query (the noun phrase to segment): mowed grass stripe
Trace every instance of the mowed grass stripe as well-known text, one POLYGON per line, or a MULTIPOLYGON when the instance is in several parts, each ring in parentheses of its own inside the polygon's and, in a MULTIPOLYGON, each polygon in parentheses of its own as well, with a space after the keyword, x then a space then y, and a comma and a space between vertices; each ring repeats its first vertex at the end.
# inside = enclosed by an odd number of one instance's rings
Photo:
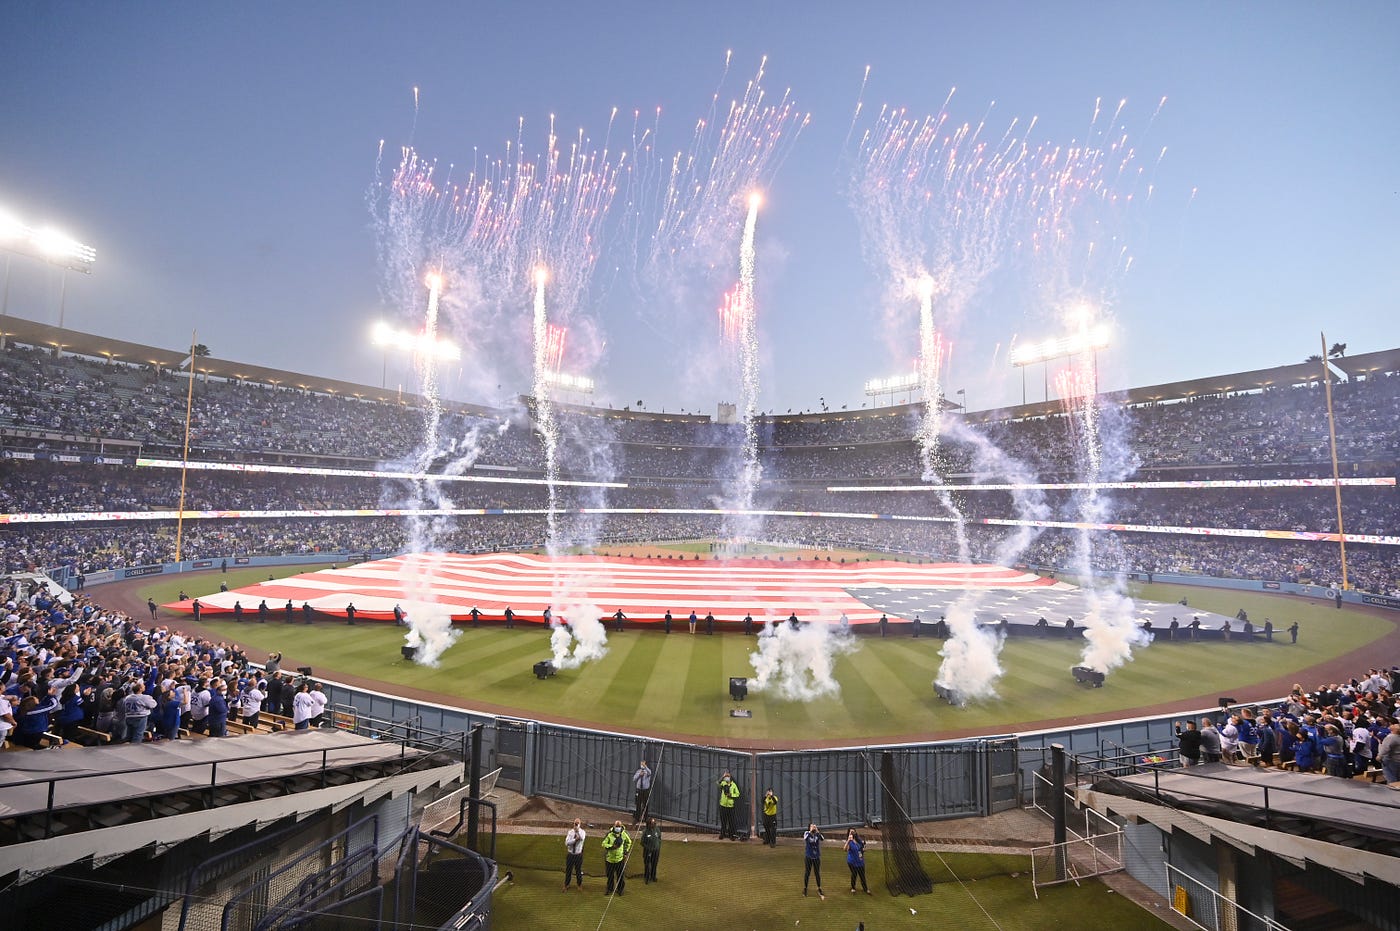
MULTIPOLYGON (((894 665, 906 665, 897 658, 886 656, 884 652, 866 648, 863 644, 856 652, 843 660, 843 667, 850 669, 859 687, 850 693, 852 706, 884 708, 884 714, 892 720, 900 720, 913 709, 923 707, 931 690, 926 675, 921 673, 922 687, 917 689, 910 686, 906 680, 895 672, 890 660, 895 660, 894 665), (858 705, 860 698, 865 700, 858 705)), ((848 681, 842 679, 843 691, 848 687, 848 681)))
POLYGON ((679 718, 681 713, 686 678, 683 674, 688 667, 690 647, 687 643, 688 638, 674 634, 657 637, 660 643, 653 673, 647 681, 641 700, 641 714, 648 725, 664 725, 679 718))
POLYGON ((662 649, 661 637, 637 633, 625 633, 609 637, 609 658, 615 665, 615 672, 604 695, 604 706, 610 708, 617 721, 628 721, 633 728, 643 726, 652 720, 643 699, 648 683, 658 678, 657 661, 662 649), (617 649, 618 656, 611 655, 617 649))

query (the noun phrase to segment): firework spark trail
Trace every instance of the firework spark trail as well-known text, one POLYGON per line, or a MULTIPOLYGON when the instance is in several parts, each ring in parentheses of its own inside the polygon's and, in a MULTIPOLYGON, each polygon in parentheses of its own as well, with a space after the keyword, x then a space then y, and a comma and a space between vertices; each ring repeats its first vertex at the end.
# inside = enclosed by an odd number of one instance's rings
MULTIPOLYGON (((450 612, 439 607, 431 581, 435 577, 442 554, 431 550, 429 545, 415 545, 406 564, 409 580, 408 590, 413 594, 406 618, 410 628, 405 637, 405 644, 416 649, 415 661, 428 666, 436 666, 442 653, 452 645, 458 635, 452 628, 450 612)), ((419 477, 411 482, 413 504, 423 508, 430 501, 441 501, 435 485, 424 477, 440 451, 439 434, 442 416, 442 407, 438 387, 438 358, 431 348, 437 339, 438 313, 443 280, 439 272, 431 272, 427 277, 428 299, 423 328, 424 344, 430 350, 419 353, 414 362, 419 372, 420 392, 425 401, 423 438, 415 465, 419 477)), ((427 544, 443 529, 437 520, 415 514, 409 518, 409 538, 417 544, 427 544)))
MULTIPOLYGON (((589 289, 599 252, 603 223, 617 190, 618 171, 626 153, 615 164, 606 149, 596 153, 582 131, 566 146, 561 144, 551 116, 547 144, 538 156, 526 155, 523 118, 500 158, 482 158, 474 153, 471 170, 458 181, 450 164, 445 169, 407 147, 390 178, 381 177, 382 143, 369 198, 380 254, 385 303, 404 312, 417 304, 422 269, 432 267, 452 284, 440 309, 433 298, 425 336, 436 332, 439 311, 472 354, 465 369, 476 373, 483 397, 504 380, 501 369, 520 357, 518 314, 527 279, 535 287, 536 325, 544 315, 542 282, 531 279, 527 271, 549 263, 550 315, 565 324, 589 289)), ((491 432, 474 428, 461 438, 442 436, 435 370, 429 365, 420 369, 421 387, 430 407, 422 441, 413 458, 422 469, 450 454, 449 471, 460 471, 479 455, 478 440, 491 432)), ((543 401, 542 430, 550 476, 558 478, 558 430, 549 393, 537 385, 535 395, 543 401)), ((434 524, 415 528, 410 543, 411 554, 430 554, 447 527, 434 524)), ((550 486, 550 545, 561 546, 556 511, 556 487, 550 486)), ((437 483, 414 489, 419 504, 425 497, 442 498, 437 483)), ((544 367, 535 358, 531 367, 533 380, 538 383, 544 367)), ((534 335, 535 356, 545 341, 534 335)))
POLYGON ((533 315, 534 376, 533 381, 534 413, 534 427, 540 437, 544 452, 548 499, 546 523, 546 547, 551 556, 558 556, 563 548, 558 532, 558 446, 559 434, 551 392, 549 356, 549 340, 550 326, 548 318, 545 291, 549 273, 542 266, 536 270, 533 315))
MULTIPOLYGON (((735 326, 740 379, 740 420, 743 431, 743 445, 738 473, 735 477, 731 494, 735 507, 744 511, 752 510, 762 471, 759 455, 757 430, 760 375, 755 286, 756 257, 754 241, 758 212, 763 199, 755 192, 750 197, 739 255, 739 281, 734 293, 733 308, 738 321, 735 326)), ((746 541, 752 537, 754 528, 747 525, 752 521, 744 517, 731 535, 746 541)))
POLYGON ((735 213, 750 192, 767 187, 811 118, 797 107, 789 89, 772 103, 763 87, 766 57, 740 97, 731 101, 721 121, 718 91, 711 100, 710 113, 696 121, 688 148, 663 157, 655 147, 659 125, 635 143, 634 197, 631 205, 636 214, 639 231, 647 237, 646 251, 638 257, 642 275, 653 282, 664 281, 693 269, 709 270, 726 254, 730 255, 739 229, 735 213))
MULTIPOLYGON (((1133 264, 1126 240, 1131 206, 1152 196, 1152 180, 1122 122, 1126 106, 1123 100, 1110 110, 1097 100, 1084 141, 1040 150, 1033 161, 1029 190, 1036 213, 1030 243, 1039 301, 1054 317, 1085 335, 1096 318, 1109 314, 1118 285, 1133 264)), ((1099 404, 1096 356, 1081 352, 1056 378, 1078 473, 1091 486, 1077 495, 1080 521, 1102 521, 1109 501, 1095 483, 1126 478, 1135 468, 1123 425, 1099 404)), ((1145 645, 1151 638, 1139 629, 1120 563, 1105 579, 1093 573, 1107 561, 1102 536, 1083 529, 1076 534, 1070 562, 1090 597, 1089 614, 1081 620, 1086 642, 1080 664, 1106 673, 1130 660, 1133 647, 1145 645)), ((1164 147, 1156 155, 1153 172, 1166 153, 1164 147)))
MULTIPOLYGON (((592 547, 600 537, 602 516, 584 513, 567 522, 561 519, 559 477, 564 450, 568 447, 570 459, 591 464, 594 477, 611 478, 612 464, 606 449, 608 437, 598 435, 591 418, 560 416, 551 379, 564 361, 564 332, 591 333, 591 321, 578 310, 592 286, 602 248, 604 226, 618 191, 619 177, 629 159, 625 151, 614 162, 607 146, 596 152, 582 129, 564 151, 551 116, 547 148, 535 177, 535 192, 524 217, 524 247, 536 262, 532 321, 534 421, 543 448, 548 491, 546 550, 555 556, 573 547, 592 547)), ((552 578, 554 628, 551 632, 551 648, 557 668, 566 669, 605 655, 607 635, 598 619, 601 609, 584 596, 586 587, 563 572, 552 578)), ((582 503, 597 508, 607 505, 603 489, 591 489, 592 499, 582 503)), ((596 362, 597 346, 584 339, 581 350, 592 357, 581 360, 585 366, 596 362)))
MULTIPOLYGON (((893 345, 902 343, 910 297, 917 299, 919 347, 918 374, 925 405, 917 433, 925 482, 941 485, 943 466, 938 440, 943 431, 942 368, 947 345, 946 337, 987 275, 1002 261, 1024 201, 1024 137, 1018 134, 1019 120, 1012 120, 995 145, 983 140, 986 116, 979 123, 950 127, 951 90, 939 114, 911 119, 904 110, 884 106, 857 146, 850 192, 867 259, 885 275, 887 290, 885 329, 893 345)), ((969 548, 961 513, 948 491, 939 490, 938 500, 955 521, 959 560, 969 561, 969 548)))

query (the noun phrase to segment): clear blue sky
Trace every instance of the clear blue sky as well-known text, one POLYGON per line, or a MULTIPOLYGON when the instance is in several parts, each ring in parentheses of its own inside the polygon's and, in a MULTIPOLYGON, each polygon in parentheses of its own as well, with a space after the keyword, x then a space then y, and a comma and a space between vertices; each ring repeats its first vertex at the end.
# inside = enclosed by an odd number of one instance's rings
MULTIPOLYGON (((0 6, 0 202, 29 221, 49 221, 99 250, 94 275, 68 280, 67 325, 177 349, 196 327, 215 355, 377 384, 382 357, 364 341, 370 322, 382 314, 365 198, 379 139, 459 163, 477 147, 494 152, 525 117, 527 140, 540 140, 548 114, 600 137, 610 109, 663 108, 671 146, 680 147, 719 79, 726 50, 734 51, 729 93, 768 55, 768 87, 791 90, 813 119, 769 190, 758 241, 765 408, 860 407, 864 379, 909 368, 908 334, 881 332, 883 284, 862 255, 840 158, 864 68, 872 66, 867 106, 887 102, 935 113, 955 85, 954 118, 976 120, 995 99, 995 127, 1014 115, 1038 116, 1041 139, 1081 137, 1096 98, 1128 100, 1129 124, 1141 130, 1162 96, 1169 100, 1151 128, 1149 149, 1167 145, 1152 203, 1131 218, 1132 269, 1113 295, 1119 342, 1103 359, 1104 387, 1122 387, 1297 361, 1317 350, 1318 329, 1357 352, 1400 345, 1395 319, 1400 270, 1400 184, 1397 180, 1400 3, 1041 3, 495 3, 105 4, 13 1, 0 6), (413 130, 412 87, 423 101, 413 130)), ((611 293, 586 309, 607 345, 594 370, 605 400, 708 411, 729 392, 690 362, 714 350, 709 306, 640 327, 635 303, 611 293)), ((992 354, 997 341, 1054 330, 1043 311, 1009 295, 954 323, 949 392, 965 386, 973 409, 1020 400, 1020 378, 992 354)), ((34 262, 14 260, 11 312, 56 323, 59 278, 34 262)), ((406 365, 393 365, 389 380, 406 381, 406 365)), ((459 395, 466 380, 445 378, 459 395)))

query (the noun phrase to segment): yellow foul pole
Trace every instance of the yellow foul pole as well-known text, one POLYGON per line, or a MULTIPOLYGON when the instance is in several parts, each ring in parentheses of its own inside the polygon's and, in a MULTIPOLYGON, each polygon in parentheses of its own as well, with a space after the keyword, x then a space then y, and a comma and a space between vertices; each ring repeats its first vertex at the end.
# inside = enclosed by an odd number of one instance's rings
POLYGON ((1328 347, 1325 333, 1321 334, 1323 381, 1324 379, 1329 427, 1332 469, 1334 484, 1334 489, 1341 571, 1341 586, 1344 591, 1349 588, 1344 525, 1343 519, 1334 412, 1331 385, 1330 368, 1327 362, 1328 347))
POLYGON ((197 331, 192 331, 189 370, 182 465, 181 472, 181 484, 177 518, 177 535, 175 551, 175 561, 179 564, 182 560, 182 536, 186 494, 186 486, 191 422, 193 388, 196 374, 195 368, 197 337, 197 331))

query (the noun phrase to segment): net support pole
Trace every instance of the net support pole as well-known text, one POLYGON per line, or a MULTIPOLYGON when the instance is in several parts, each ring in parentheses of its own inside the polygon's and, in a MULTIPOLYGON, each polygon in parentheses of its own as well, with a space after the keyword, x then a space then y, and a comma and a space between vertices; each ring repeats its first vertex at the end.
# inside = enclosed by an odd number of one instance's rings
POLYGON ((1053 840, 1055 847, 1055 881, 1063 881, 1066 877, 1066 858, 1065 845, 1067 836, 1065 748, 1062 744, 1056 743, 1051 745, 1051 781, 1052 785, 1051 810, 1053 821, 1053 840))
POLYGON ((479 723, 472 727, 470 734, 470 754, 468 818, 467 825, 467 845, 469 849, 479 852, 478 846, 481 773, 482 746, 484 725, 479 723))
POLYGON ((1341 590, 1346 591, 1349 587, 1344 525, 1343 520, 1336 436, 1336 430, 1331 385, 1330 368, 1327 361, 1328 348, 1325 333, 1321 333, 1322 352, 1321 357, 1322 374, 1325 390, 1329 429, 1331 458, 1337 522, 1338 541, 1340 550, 1341 590))
POLYGON ((192 331, 192 337, 189 367, 189 381, 187 389, 183 450, 181 464, 181 482, 177 522, 177 532, 175 550, 175 561, 179 565, 182 561, 183 525, 184 521, 192 412, 192 398, 196 369, 195 365, 197 344, 197 331, 192 331))

